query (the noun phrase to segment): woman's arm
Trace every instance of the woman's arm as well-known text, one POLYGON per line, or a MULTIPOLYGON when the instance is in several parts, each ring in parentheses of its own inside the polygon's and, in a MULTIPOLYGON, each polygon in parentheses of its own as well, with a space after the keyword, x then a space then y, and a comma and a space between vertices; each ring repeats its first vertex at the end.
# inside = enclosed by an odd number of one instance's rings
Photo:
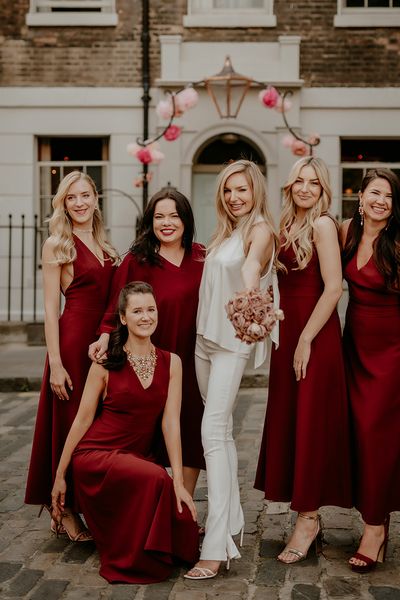
POLYGON ((115 271, 112 279, 107 308, 102 320, 98 329, 100 336, 98 340, 90 344, 88 354, 92 361, 98 361, 104 358, 108 348, 109 338, 110 333, 116 326, 116 310, 119 294, 122 288, 129 282, 135 280, 134 268, 135 263, 134 259, 129 252, 115 271))
POLYGON ((241 270, 243 281, 246 289, 259 288, 261 275, 272 255, 273 245, 273 237, 271 232, 266 223, 257 223, 252 227, 246 258, 241 270))
POLYGON ((69 396, 65 384, 72 390, 73 385, 69 375, 63 366, 60 353, 59 332, 59 318, 60 294, 62 271, 62 266, 56 263, 54 251, 54 240, 50 237, 46 241, 43 247, 42 258, 43 281, 44 297, 45 319, 45 334, 50 370, 50 385, 53 392, 61 399, 68 400, 69 396))
POLYGON ((316 221, 314 241, 318 256, 321 274, 324 284, 324 289, 300 336, 295 352, 293 363, 297 381, 306 377, 307 366, 310 358, 312 341, 328 320, 336 306, 342 294, 342 274, 339 244, 337 230, 331 218, 326 216, 322 216, 316 221))
POLYGON ((177 501, 178 511, 182 513, 182 501, 187 505, 195 522, 197 519, 197 512, 192 498, 188 491, 184 488, 183 478, 180 427, 181 394, 182 386, 182 367, 180 358, 176 355, 171 353, 170 379, 167 399, 162 420, 162 429, 173 475, 174 488, 177 501))
POLYGON ((66 440, 62 454, 58 465, 51 495, 52 497, 52 505, 55 519, 60 519, 64 510, 66 489, 65 474, 70 463, 73 452, 77 445, 89 428, 93 421, 100 397, 106 388, 108 377, 108 372, 100 365, 93 363, 90 368, 83 393, 79 408, 66 440))

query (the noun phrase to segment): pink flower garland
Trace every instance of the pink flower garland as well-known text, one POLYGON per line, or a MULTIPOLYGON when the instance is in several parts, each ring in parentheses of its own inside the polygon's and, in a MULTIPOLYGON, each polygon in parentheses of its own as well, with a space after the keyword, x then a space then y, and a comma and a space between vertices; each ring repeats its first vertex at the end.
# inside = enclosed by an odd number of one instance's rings
POLYGON ((273 302, 273 295, 272 286, 267 290, 261 291, 255 289, 236 293, 234 297, 229 301, 225 307, 228 319, 231 321, 235 331, 235 337, 248 344, 264 340, 271 332, 276 322, 284 319, 283 311, 274 307, 273 302))

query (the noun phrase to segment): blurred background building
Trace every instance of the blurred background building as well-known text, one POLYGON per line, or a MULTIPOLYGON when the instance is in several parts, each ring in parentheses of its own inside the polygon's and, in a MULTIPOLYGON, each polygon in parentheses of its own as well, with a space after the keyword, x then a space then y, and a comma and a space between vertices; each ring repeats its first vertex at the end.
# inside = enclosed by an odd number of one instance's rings
MULTIPOLYGON (((334 195, 332 211, 338 218, 350 216, 354 208, 359 182, 366 168, 378 165, 400 170, 400 0, 149 0, 0 0, 0 272, 0 319, 23 320, 42 319, 40 245, 46 234, 45 218, 49 215, 51 198, 61 178, 76 167, 90 173, 101 191, 101 205, 112 242, 122 252, 126 252, 135 233, 135 224, 143 202, 143 189, 133 186, 142 169, 126 151, 127 144, 143 134, 143 79, 150 76, 149 136, 162 132, 163 125, 153 109, 166 90, 174 90, 220 71, 226 55, 230 55, 235 71, 294 93, 288 119, 295 131, 304 136, 317 132, 322 140, 314 152, 329 164, 334 195), (142 53, 147 27, 143 14, 148 6, 149 48, 147 66, 142 53)), ((149 195, 170 182, 190 198, 195 212, 199 241, 206 242, 214 225, 214 177, 226 161, 244 156, 257 161, 265 172, 273 215, 279 215, 282 185, 295 158, 281 143, 287 132, 280 114, 265 109, 258 100, 258 89, 249 89, 237 118, 221 119, 205 91, 200 89, 200 103, 177 121, 184 131, 176 142, 160 141, 166 157, 159 166, 150 165, 149 195)))

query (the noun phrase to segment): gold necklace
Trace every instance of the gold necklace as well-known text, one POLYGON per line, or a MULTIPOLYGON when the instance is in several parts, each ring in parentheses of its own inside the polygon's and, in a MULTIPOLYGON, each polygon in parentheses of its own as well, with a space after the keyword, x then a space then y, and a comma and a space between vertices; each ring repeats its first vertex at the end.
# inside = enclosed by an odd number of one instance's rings
POLYGON ((141 356, 136 356, 131 353, 125 346, 124 349, 127 355, 127 359, 131 367, 139 378, 145 381, 153 377, 157 361, 157 357, 156 352, 154 346, 153 346, 149 355, 141 356))
POLYGON ((92 233, 93 231, 93 229, 76 229, 74 228, 72 229, 73 233, 92 233))

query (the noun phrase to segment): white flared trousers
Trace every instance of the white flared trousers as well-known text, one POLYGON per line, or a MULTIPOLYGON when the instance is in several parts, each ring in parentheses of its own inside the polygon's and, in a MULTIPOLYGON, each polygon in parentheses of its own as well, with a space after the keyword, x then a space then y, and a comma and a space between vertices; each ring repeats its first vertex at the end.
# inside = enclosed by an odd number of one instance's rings
POLYGON ((249 356, 226 350, 201 336, 197 336, 195 355, 196 372, 200 391, 205 406, 201 430, 207 472, 208 494, 208 514, 200 559, 222 561, 228 558, 239 558, 240 554, 231 536, 239 533, 244 525, 244 519, 240 500, 237 453, 233 436, 233 420, 232 415, 243 372, 249 356))

